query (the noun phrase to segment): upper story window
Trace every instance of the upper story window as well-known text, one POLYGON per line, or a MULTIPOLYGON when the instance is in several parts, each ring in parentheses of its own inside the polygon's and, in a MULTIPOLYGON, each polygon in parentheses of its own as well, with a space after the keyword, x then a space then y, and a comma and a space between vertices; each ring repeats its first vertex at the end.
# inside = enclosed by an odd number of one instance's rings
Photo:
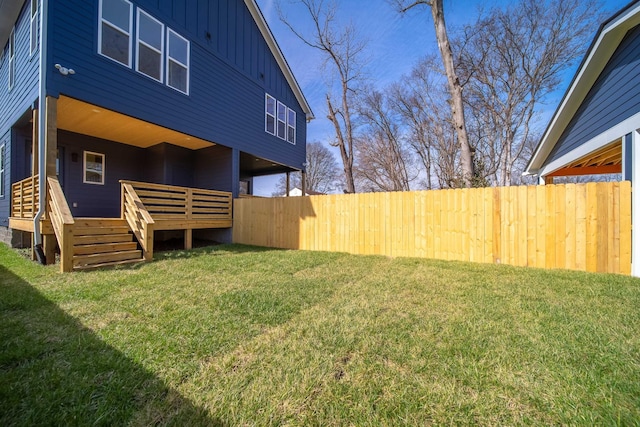
POLYGON ((142 10, 138 8, 137 21, 137 45, 136 70, 160 82, 163 82, 163 67, 162 60, 164 48, 164 25, 160 22, 142 10))
POLYGON ((99 53, 129 67, 131 66, 131 48, 132 4, 126 0, 100 0, 100 19, 99 42, 99 53))
POLYGON ((265 109, 265 131, 270 134, 287 141, 292 144, 296 144, 296 112, 281 102, 276 100, 273 96, 266 94, 265 109))
POLYGON ((8 87, 10 91, 15 83, 16 72, 15 67, 16 69, 15 54, 15 28, 13 28, 10 34, 9 41, 9 74, 8 87))
POLYGON ((289 108, 287 110, 287 141, 290 143, 295 144, 296 140, 296 112, 289 108))
POLYGON ((31 9, 30 32, 30 56, 37 50, 38 44, 38 10, 39 0, 31 0, 31 9))
POLYGON ((265 131, 275 136, 276 132, 276 101, 273 97, 266 93, 266 104, 265 108, 266 112, 266 116, 265 131))
POLYGON ((189 62, 190 50, 189 41, 184 38, 170 29, 168 31, 167 80, 167 85, 186 94, 189 94, 189 62))

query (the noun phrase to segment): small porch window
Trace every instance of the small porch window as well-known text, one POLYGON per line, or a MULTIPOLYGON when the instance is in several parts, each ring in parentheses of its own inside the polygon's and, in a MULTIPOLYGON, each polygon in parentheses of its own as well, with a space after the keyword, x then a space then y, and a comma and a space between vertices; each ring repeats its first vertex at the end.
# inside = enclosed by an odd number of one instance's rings
POLYGON ((167 65, 167 85, 175 89, 188 95, 189 93, 189 58, 190 54, 189 41, 168 28, 167 65))
POLYGON ((266 115, 265 131, 272 135, 276 135, 276 102, 275 98, 266 93, 266 103, 265 107, 266 115))
POLYGON ((30 55, 33 55, 37 49, 38 45, 38 10, 39 0, 31 0, 31 9, 30 32, 30 55))
POLYGON ((131 66, 131 38, 132 16, 132 3, 127 0, 100 0, 99 44, 99 53, 130 68, 131 66))
POLYGON ((104 154, 97 153, 88 151, 84 151, 83 172, 83 183, 92 184, 104 185, 105 159, 104 154))
POLYGON ((5 182, 6 184, 5 175, 5 163, 6 149, 6 145, 4 142, 0 147, 0 198, 3 198, 5 194, 5 182))
POLYGON ((163 82, 163 67, 162 61, 164 46, 164 25, 160 22, 142 10, 138 8, 137 21, 137 45, 136 70, 160 82, 163 82))

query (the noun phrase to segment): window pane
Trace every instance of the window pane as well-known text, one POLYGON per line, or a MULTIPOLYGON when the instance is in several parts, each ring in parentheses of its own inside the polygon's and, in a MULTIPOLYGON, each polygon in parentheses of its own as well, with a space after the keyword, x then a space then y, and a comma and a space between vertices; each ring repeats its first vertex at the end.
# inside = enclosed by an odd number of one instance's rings
POLYGON ((266 121, 266 131, 271 134, 275 135, 275 118, 272 116, 267 116, 266 121))
POLYGON ((184 65, 188 65, 188 42, 184 40, 174 33, 169 32, 169 57, 178 61, 184 65))
POLYGON ((294 110, 288 109, 288 124, 295 127, 296 123, 296 114, 294 110))
POLYGON ((289 126, 288 129, 287 141, 293 144, 295 143, 295 128, 289 126))
POLYGON ((39 1, 37 0, 31 0, 31 15, 32 17, 36 14, 38 9, 38 5, 39 1))
POLYGON ((38 34, 37 29, 38 31, 38 19, 32 19, 31 24, 30 46, 30 52, 34 52, 37 48, 38 34))
POLYGON ((144 45, 140 44, 138 47, 138 71, 139 71, 157 80, 161 80, 161 54, 149 48, 144 45))
POLYGON ((129 66, 129 36, 104 23, 102 25, 102 38, 101 53, 125 65, 129 66))
POLYGON ((163 25, 159 23, 143 13, 140 12, 138 34, 139 39, 158 50, 162 50, 163 25))
POLYGON ((171 60, 169 61, 168 78, 168 85, 185 93, 187 93, 187 88, 188 70, 183 66, 171 60))
POLYGON ((269 96, 267 96, 266 112, 271 115, 275 116, 276 106, 275 99, 269 96))
POLYGON ((278 103, 278 120, 283 122, 286 121, 286 113, 287 109, 285 105, 281 103, 278 103))
POLYGON ((130 33, 130 29, 129 27, 130 21, 131 5, 127 2, 123 0, 103 0, 102 5, 102 18, 106 20, 128 33, 130 33))

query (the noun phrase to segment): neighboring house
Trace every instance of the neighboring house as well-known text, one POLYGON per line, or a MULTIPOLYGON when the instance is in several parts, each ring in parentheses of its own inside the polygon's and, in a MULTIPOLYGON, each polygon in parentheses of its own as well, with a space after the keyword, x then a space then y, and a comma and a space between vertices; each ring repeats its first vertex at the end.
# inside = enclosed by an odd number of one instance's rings
MULTIPOLYGON (((215 190, 235 197, 240 193, 252 194, 254 176, 304 170, 306 152, 306 123, 314 116, 254 0, 4 0, 0 4, 0 108, 0 226, 34 233, 37 244, 39 232, 52 239, 54 231, 62 251, 62 220, 56 222, 50 201, 40 230, 33 218, 38 210, 38 190, 47 187, 54 204, 61 194, 66 205, 56 211, 71 225, 97 225, 77 218, 129 218, 129 231, 136 235, 144 253, 143 233, 134 227, 135 220, 125 214, 125 201, 134 200, 129 206, 140 208, 136 196, 148 205, 165 206, 156 212, 154 229, 185 230, 185 245, 190 246, 192 229, 230 228, 231 222, 230 202, 224 201, 224 220, 197 219, 220 208, 212 200, 201 200, 196 208, 192 188, 215 190), (122 180, 128 181, 137 194, 128 199, 122 180), (139 182, 159 184, 146 189, 136 186, 139 182), (35 176, 48 178, 39 182, 35 176), (159 226, 158 217, 166 222, 159 226)), ((74 268, 85 264, 79 258, 73 262, 74 268)), ((208 197, 226 195, 208 192, 208 197)))
MULTIPOLYGON (((621 173, 624 180, 630 180, 634 189, 640 188, 640 79, 640 1, 633 1, 602 24, 557 110, 553 116, 526 169, 524 174, 537 175, 541 183, 552 183, 555 176, 621 173)), ((640 226, 635 226, 632 235, 632 263, 633 275, 640 276, 640 226)), ((632 200, 633 224, 640 224, 640 191, 633 191, 632 200)))
MULTIPOLYGON (((290 190, 288 195, 291 197, 300 196, 302 196, 302 190, 296 187, 294 187, 294 188, 290 190)), ((309 190, 307 190, 304 195, 306 196, 319 195, 324 195, 325 193, 318 192, 309 190)))

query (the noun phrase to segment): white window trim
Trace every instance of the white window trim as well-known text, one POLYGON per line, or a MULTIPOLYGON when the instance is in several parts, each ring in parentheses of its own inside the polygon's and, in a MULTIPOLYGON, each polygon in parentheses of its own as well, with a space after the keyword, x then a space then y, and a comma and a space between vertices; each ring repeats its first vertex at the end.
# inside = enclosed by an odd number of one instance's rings
POLYGON ((287 137, 287 106, 283 103, 279 101, 277 102, 276 113, 276 135, 277 137, 286 141, 287 137), (284 131, 282 137, 279 133, 279 126, 280 122, 284 124, 284 131), (280 120, 279 113, 281 106, 284 110, 284 121, 280 120))
POLYGON ((0 184, 1 182, 0 189, 0 198, 4 198, 5 194, 6 176, 5 171, 5 167, 6 159, 5 161, 6 151, 6 144, 4 141, 0 146, 0 184))
POLYGON ((184 94, 189 95, 190 87, 190 69, 189 65, 190 61, 190 41, 171 29, 172 28, 167 28, 167 36, 166 59, 166 85, 179 92, 184 94), (186 85, 186 92, 174 87, 169 84, 169 68, 170 60, 186 68, 186 74, 187 78, 186 85), (173 34, 187 43, 187 64, 184 64, 180 61, 170 57, 170 35, 173 34))
POLYGON ((9 62, 8 89, 10 90, 14 87, 15 83, 16 76, 15 63, 15 26, 10 33, 8 50, 9 48, 9 62))
POLYGON ((277 135, 277 102, 275 98, 269 94, 265 94, 265 132, 271 135, 277 135), (273 133, 268 130, 268 117, 273 117, 274 127, 273 133), (269 100, 273 100, 274 108, 275 109, 274 114, 269 114, 268 108, 269 100))
MULTIPOLYGON (((161 22, 143 10, 139 8, 137 9, 136 32, 136 71, 152 79, 161 83, 164 81, 164 72, 163 59, 165 55, 164 51, 165 43, 165 25, 161 22), (159 50, 140 39, 140 15, 143 14, 160 25, 161 27, 161 50, 159 50), (140 49, 139 48, 140 44, 142 44, 148 48, 160 54, 160 78, 158 79, 139 70, 140 49)), ((167 55, 168 57, 168 50, 167 55)))
POLYGON ((106 163, 106 158, 105 154, 89 151, 83 151, 83 183, 87 184, 100 185, 105 185, 106 163), (88 154, 92 155, 101 156, 102 158, 102 178, 101 182, 87 181, 86 178, 87 167, 86 162, 88 154))
POLYGON ((296 125, 297 113, 293 110, 292 109, 287 107, 287 118, 286 135, 286 139, 290 144, 295 145, 296 143, 297 129, 296 125), (289 141, 289 128, 293 128, 293 141, 289 141), (293 113, 293 124, 289 123, 290 113, 293 113))
POLYGON ((98 34, 98 53, 103 56, 117 63, 127 67, 131 68, 132 60, 132 46, 133 16, 133 4, 128 0, 122 0, 129 4, 129 32, 124 32, 123 30, 102 17, 103 4, 103 0, 99 0, 99 7, 98 34), (127 64, 123 64, 123 63, 103 53, 102 52, 102 24, 103 22, 113 28, 126 34, 129 38, 128 60, 127 64))
POLYGON ((37 30, 37 25, 34 30, 34 21, 38 22, 37 21, 39 14, 39 0, 31 0, 31 6, 30 14, 31 12, 30 27, 30 57, 38 50, 37 37, 38 37, 37 30), (33 9, 35 4, 35 10, 33 9))

